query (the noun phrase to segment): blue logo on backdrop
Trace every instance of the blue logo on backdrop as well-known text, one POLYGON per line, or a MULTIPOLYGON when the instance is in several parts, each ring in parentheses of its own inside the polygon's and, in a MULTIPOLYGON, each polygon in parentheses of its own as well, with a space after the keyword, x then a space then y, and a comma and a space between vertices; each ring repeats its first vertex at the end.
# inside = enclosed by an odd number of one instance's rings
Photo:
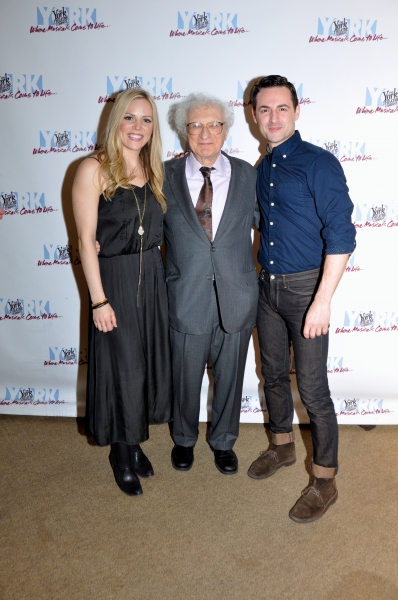
POLYGON ((394 87, 395 88, 390 89, 386 88, 381 88, 367 87, 365 97, 365 106, 376 107, 381 107, 385 108, 396 107, 398 104, 398 89, 394 87))
POLYGON ((337 416, 376 415, 388 413, 393 412, 384 406, 386 400, 382 399, 371 399, 349 398, 337 398, 333 400, 336 413, 337 416))
POLYGON ((84 31, 96 29, 101 29, 108 27, 103 22, 99 22, 97 18, 97 8, 92 8, 76 7, 74 8, 62 6, 58 7, 47 6, 37 6, 36 9, 37 22, 35 26, 30 26, 30 33, 41 33, 45 32, 84 31))
POLYGON ((49 360, 44 362, 44 365, 55 364, 77 364, 77 348, 69 347, 71 348, 49 347, 49 360))
POLYGON ((204 11, 200 12, 194 11, 178 11, 177 16, 177 28, 170 31, 169 37, 179 37, 204 35, 225 35, 246 33, 250 32, 242 27, 238 27, 238 14, 226 12, 212 12, 204 11))
POLYGON ((17 192, 13 191, 7 192, 0 191, 0 197, 3 208, 7 213, 9 215, 19 214, 20 215, 33 214, 48 213, 57 211, 51 206, 46 206, 45 192, 17 192))
POLYGON ((325 149, 335 156, 340 162, 365 162, 371 160, 375 160, 375 158, 368 154, 366 154, 366 146, 365 142, 330 140, 321 140, 318 139, 314 140, 308 140, 313 144, 325 149))
POLYGON ((350 36, 362 37, 373 36, 377 34, 377 20, 361 19, 353 19, 342 17, 333 18, 331 17, 318 17, 318 21, 317 34, 321 36, 344 37, 352 37, 350 36))
POLYGON ((63 27, 77 25, 85 26, 94 25, 97 23, 97 8, 86 8, 52 7, 50 6, 46 7, 42 6, 37 8, 37 25, 47 27, 51 26, 56 27, 63 27))
POLYGON ((43 254, 44 260, 70 261, 72 257, 72 246, 68 245, 62 246, 53 244, 43 245, 43 254))
POLYGON ((33 154, 46 154, 52 152, 72 152, 91 151, 95 149, 97 136, 96 132, 84 130, 80 131, 62 130, 64 131, 39 131, 39 148, 33 148, 33 154))
POLYGON ((15 298, 0 298, 0 321, 7 320, 37 320, 56 319, 61 317, 55 313, 51 313, 50 304, 50 300, 29 300, 13 297, 15 298))
POLYGON ((66 402, 60 399, 60 390, 53 388, 37 388, 29 387, 27 388, 10 386, 5 388, 4 399, 0 401, 0 405, 9 405, 13 404, 28 405, 51 404, 58 404, 66 402))
POLYGON ((365 226, 382 227, 380 226, 393 227, 398 225, 398 204, 387 204, 383 202, 378 203, 356 203, 354 206, 353 217, 355 226, 361 228, 365 226))
POLYGON ((132 76, 124 75, 107 75, 107 94, 109 95, 128 89, 136 89, 141 88, 155 96, 160 96, 164 94, 173 94, 173 81, 171 77, 159 77, 161 76, 152 77, 136 75, 132 76))
POLYGON ((377 33, 378 20, 368 19, 354 19, 341 16, 339 17, 318 17, 317 28, 317 34, 309 38, 309 43, 318 42, 368 42, 385 40, 387 38, 381 34, 377 33))
POLYGON ((223 31, 238 28, 238 17, 237 13, 229 13, 207 12, 178 11, 177 22, 177 29, 180 31, 197 30, 195 31, 206 30, 211 30, 215 29, 223 31))
POLYGON ((0 76, 0 99, 14 98, 15 99, 27 98, 46 97, 56 94, 49 89, 43 89, 43 76, 40 74, 6 73, 0 76))

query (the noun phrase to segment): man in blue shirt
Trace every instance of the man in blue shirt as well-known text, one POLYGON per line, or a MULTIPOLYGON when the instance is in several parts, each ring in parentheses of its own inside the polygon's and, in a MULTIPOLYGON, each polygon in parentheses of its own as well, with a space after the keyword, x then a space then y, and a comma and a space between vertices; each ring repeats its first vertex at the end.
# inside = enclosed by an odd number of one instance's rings
POLYGON ((337 498, 335 476, 337 472, 338 426, 327 378, 328 335, 331 299, 346 267, 347 260, 355 245, 355 228, 351 222, 352 204, 341 165, 331 153, 302 140, 295 127, 300 111, 296 90, 286 78, 274 75, 265 77, 255 84, 251 91, 253 118, 267 142, 267 154, 258 167, 257 190, 261 213, 259 262, 262 268, 260 276, 260 293, 257 322, 265 394, 269 416, 272 440, 271 446, 249 467, 248 476, 260 480, 272 475, 282 466, 292 465, 296 460, 292 424, 294 412, 290 383, 290 342, 294 351, 298 390, 310 419, 313 447, 313 459, 311 466, 313 481, 290 511, 289 516, 297 522, 310 522, 320 518, 337 498))

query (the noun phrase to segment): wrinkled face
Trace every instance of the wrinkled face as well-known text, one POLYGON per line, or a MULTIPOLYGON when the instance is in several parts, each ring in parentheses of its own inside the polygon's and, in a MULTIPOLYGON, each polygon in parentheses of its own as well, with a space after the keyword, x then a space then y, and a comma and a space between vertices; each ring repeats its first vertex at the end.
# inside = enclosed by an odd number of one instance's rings
POLYGON ((257 125, 262 136, 267 140, 270 147, 275 147, 282 143, 294 134, 295 130, 295 122, 299 118, 300 110, 299 104, 295 110, 290 92, 287 87, 272 87, 270 88, 263 88, 258 92, 256 110, 252 110, 253 118, 257 125))
POLYGON ((124 115, 119 128, 120 138, 123 148, 123 152, 128 151, 134 151, 139 152, 142 148, 149 140, 152 135, 153 129, 153 114, 152 107, 149 101, 143 98, 138 98, 131 101, 124 115))
MULTIPOLYGON (((187 134, 189 145, 196 159, 204 166, 212 166, 216 161, 220 154, 222 146, 223 146, 228 132, 224 125, 221 133, 213 134, 204 126, 201 133, 195 135, 187 134)), ((221 108, 214 106, 201 106, 203 107, 194 108, 190 110, 187 116, 187 124, 195 122, 205 125, 216 122, 224 123, 225 117, 221 108)))

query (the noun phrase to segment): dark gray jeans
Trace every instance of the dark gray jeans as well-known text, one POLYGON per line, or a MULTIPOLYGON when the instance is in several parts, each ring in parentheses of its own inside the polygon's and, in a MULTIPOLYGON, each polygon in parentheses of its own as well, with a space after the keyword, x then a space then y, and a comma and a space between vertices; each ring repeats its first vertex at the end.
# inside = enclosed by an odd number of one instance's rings
POLYGON ((313 460, 315 464, 328 468, 337 467, 338 437, 338 427, 334 406, 330 394, 327 377, 328 334, 311 339, 305 339, 302 334, 306 313, 314 295, 319 277, 319 269, 299 273, 283 275, 271 275, 262 269, 259 280, 260 290, 257 324, 263 376, 265 380, 264 391, 269 414, 270 428, 273 433, 286 433, 291 431, 294 412, 290 383, 290 341, 293 346, 298 389, 302 400, 310 419, 313 447, 313 460))

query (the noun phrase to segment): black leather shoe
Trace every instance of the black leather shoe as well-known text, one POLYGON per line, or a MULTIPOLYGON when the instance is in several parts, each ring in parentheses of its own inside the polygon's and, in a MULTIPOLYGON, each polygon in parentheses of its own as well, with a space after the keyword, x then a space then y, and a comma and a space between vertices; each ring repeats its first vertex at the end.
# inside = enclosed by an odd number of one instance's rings
POLYGON ((172 450, 171 455, 171 461, 173 466, 176 470, 185 471, 190 470, 193 464, 194 458, 193 447, 184 447, 179 445, 175 445, 172 450))
POLYGON ((142 495, 143 491, 138 477, 131 468, 126 468, 122 469, 118 467, 115 456, 114 452, 112 452, 109 457, 110 463, 112 467, 114 474, 115 479, 118 486, 124 493, 130 496, 135 496, 142 495))
POLYGON ((131 468, 135 473, 141 477, 146 478, 152 477, 154 474, 153 468, 151 463, 140 447, 139 447, 138 451, 134 451, 130 450, 131 464, 131 468))
POLYGON ((237 473, 238 469, 238 460, 236 455, 233 450, 220 450, 214 449, 214 461, 217 468, 221 473, 226 474, 233 474, 237 473))

